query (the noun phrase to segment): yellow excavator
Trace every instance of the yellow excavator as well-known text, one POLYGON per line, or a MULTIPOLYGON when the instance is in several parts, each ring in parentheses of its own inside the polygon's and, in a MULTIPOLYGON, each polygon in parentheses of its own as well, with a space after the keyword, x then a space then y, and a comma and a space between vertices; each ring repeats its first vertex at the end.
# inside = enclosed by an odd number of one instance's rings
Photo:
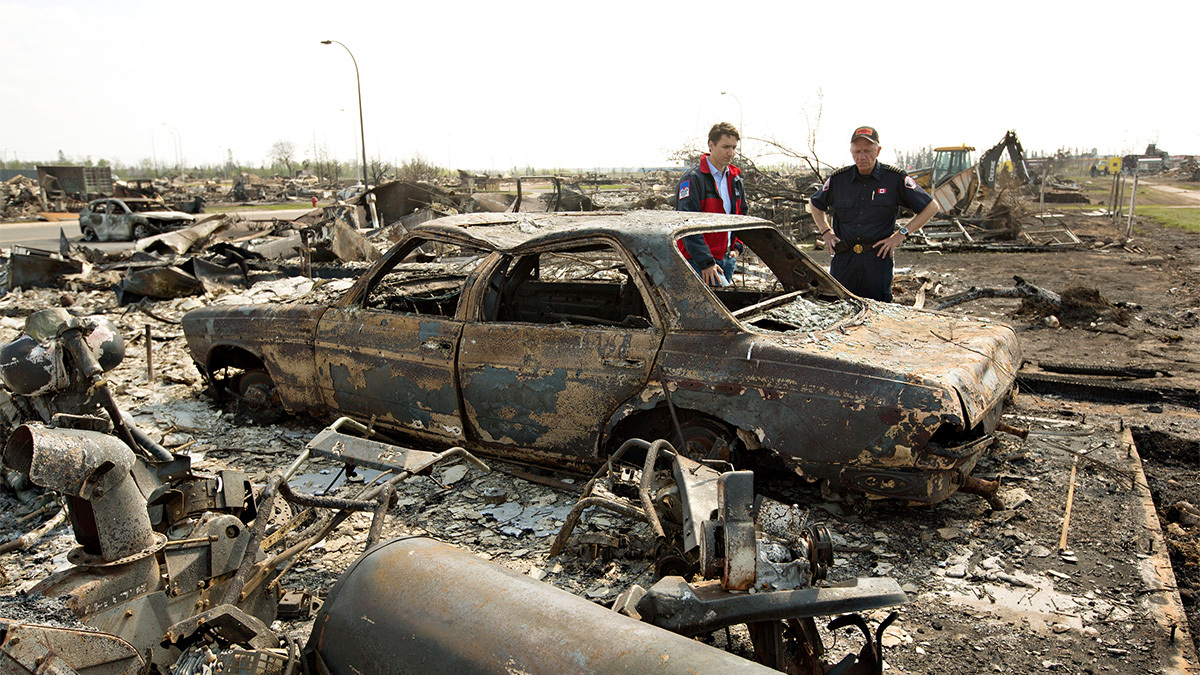
POLYGON ((975 148, 967 145, 934 148, 934 166, 910 172, 914 180, 938 201, 943 213, 954 215, 961 214, 982 189, 994 189, 1001 164, 1001 157, 1007 150, 1013 176, 1024 184, 1036 183, 1037 179, 1029 170, 1021 144, 1014 131, 1010 130, 1001 141, 984 153, 977 164, 973 155, 975 148))

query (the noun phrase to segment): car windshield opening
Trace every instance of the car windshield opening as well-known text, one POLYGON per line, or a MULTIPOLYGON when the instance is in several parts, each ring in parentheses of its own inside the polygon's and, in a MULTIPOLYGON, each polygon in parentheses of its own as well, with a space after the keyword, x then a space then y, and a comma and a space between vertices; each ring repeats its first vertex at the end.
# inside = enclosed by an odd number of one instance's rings
POLYGON ((744 247, 738 258, 731 285, 709 289, 733 316, 754 329, 773 332, 809 332, 826 329, 858 312, 862 305, 851 296, 819 265, 799 249, 779 231, 772 228, 752 228, 733 232, 734 236, 744 247))

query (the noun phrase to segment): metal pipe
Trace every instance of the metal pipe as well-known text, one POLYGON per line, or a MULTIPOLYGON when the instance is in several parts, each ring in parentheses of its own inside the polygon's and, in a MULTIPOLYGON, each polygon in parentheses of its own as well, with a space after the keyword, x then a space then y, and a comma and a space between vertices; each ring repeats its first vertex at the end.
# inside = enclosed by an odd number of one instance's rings
POLYGON ((667 537, 654 506, 650 491, 651 484, 658 453, 665 448, 670 454, 674 455, 674 449, 669 442, 660 439, 652 443, 648 449, 639 486, 639 497, 648 522, 654 531, 657 539, 661 542, 667 537))
POLYGON ((366 548, 369 549, 377 543, 381 537, 383 526, 387 512, 394 500, 397 492, 395 486, 389 484, 384 486, 384 490, 377 496, 378 504, 374 512, 372 522, 370 527, 366 544, 366 548))
POLYGON ((27 424, 17 428, 9 438, 4 454, 4 465, 28 476, 34 484, 61 492, 73 498, 70 516, 77 541, 84 547, 85 552, 111 562, 148 552, 158 541, 151 526, 145 500, 132 477, 131 470, 136 460, 130 448, 113 436, 93 431, 70 429, 53 429, 27 424))
POLYGON ((153 357, 151 341, 152 341, 151 328, 149 324, 144 325, 147 377, 147 384, 152 383, 154 378, 153 357))
POLYGON ((155 441, 145 432, 138 427, 130 414, 124 411, 120 411, 123 422, 136 442, 150 454, 153 460, 163 462, 174 461, 174 455, 168 450, 155 441))
POLYGON ((583 511, 593 506, 599 507, 640 520, 647 521, 644 512, 636 507, 604 497, 596 496, 589 496, 580 500, 567 515, 564 524, 548 552, 549 557, 554 557, 560 554, 577 524, 583 511))
POLYGON ((435 540, 419 537, 390 540, 370 550, 356 561, 333 588, 317 616, 306 650, 320 660, 317 668, 332 675, 385 672, 420 672, 424 675, 537 673, 774 673, 778 672, 696 641, 638 621, 435 540))

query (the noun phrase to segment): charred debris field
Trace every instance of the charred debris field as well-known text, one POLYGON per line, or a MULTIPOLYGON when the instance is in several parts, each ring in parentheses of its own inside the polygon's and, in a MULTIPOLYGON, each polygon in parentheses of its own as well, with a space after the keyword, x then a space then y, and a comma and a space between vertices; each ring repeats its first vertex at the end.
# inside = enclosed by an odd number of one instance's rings
MULTIPOLYGON (((1134 241, 1121 244, 1110 219, 1063 216, 1082 246, 1029 252, 902 250, 897 259, 896 302, 926 305, 979 288, 1006 289, 1022 282, 1057 293, 1062 304, 1053 308, 1026 297, 980 297, 945 308, 946 312, 1007 322, 1017 329, 1025 361, 1017 378, 1019 393, 1004 409, 1003 422, 1028 436, 999 433, 971 474, 999 485, 990 498, 960 493, 933 505, 872 498, 803 482, 781 467, 759 467, 753 490, 827 527, 832 558, 824 585, 867 576, 891 578, 905 594, 907 604, 861 611, 872 631, 894 610, 899 614, 879 636, 886 673, 1180 673, 1197 672, 1200 507, 1200 314, 1200 236, 1143 222, 1134 241)), ((551 548, 591 475, 481 457, 489 472, 464 461, 447 462, 399 483, 382 519, 357 509, 289 562, 277 581, 281 591, 306 591, 305 608, 281 612, 268 627, 301 647, 314 635, 314 613, 371 542, 420 535, 442 540, 517 575, 562 589, 597 606, 610 607, 631 587, 652 588, 663 570, 652 523, 608 509, 585 511, 558 556, 551 548)), ((120 305, 98 261, 57 288, 16 289, 0 297, 0 345, 20 337, 28 314, 50 307, 64 308, 71 316, 105 316, 125 339, 125 359, 103 377, 115 403, 152 442, 174 453, 188 454, 194 472, 241 471, 254 492, 292 464, 329 420, 262 413, 251 388, 241 404, 220 406, 191 360, 179 321, 184 313, 234 293, 252 301, 282 303, 346 288, 344 281, 299 282, 282 275, 239 290, 207 286, 203 294, 120 305)), ((10 475, 0 499, 0 539, 3 544, 0 617, 19 622, 79 626, 69 610, 29 592, 76 561, 77 541, 53 496, 10 475)), ((295 493, 346 496, 378 479, 370 467, 351 472, 329 457, 310 457, 289 481, 295 493)), ((695 639, 749 660, 762 643, 743 625, 695 634, 695 639)), ((856 631, 827 629, 828 615, 812 624, 830 657, 859 652, 865 642, 856 631)), ((270 539, 302 509, 276 501, 264 545, 286 546, 312 523, 270 539)), ((619 633, 591 639, 622 641, 619 633)))

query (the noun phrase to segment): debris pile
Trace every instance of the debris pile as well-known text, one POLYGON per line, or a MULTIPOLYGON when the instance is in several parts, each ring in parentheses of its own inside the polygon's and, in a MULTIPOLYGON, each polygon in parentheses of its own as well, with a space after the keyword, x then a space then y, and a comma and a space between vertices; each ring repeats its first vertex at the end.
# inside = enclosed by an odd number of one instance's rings
MULTIPOLYGON (((1200 591, 1195 540, 1200 511, 1181 476, 1195 474, 1195 446, 1173 448, 1147 430, 1133 430, 1143 456, 1176 461, 1171 472, 1147 478, 1164 514, 1165 546, 1145 530, 1146 509, 1124 417, 1057 401, 1068 385, 1056 381, 1047 398, 1022 396, 1004 417, 1027 436, 1000 435, 974 471, 1002 485, 989 503, 964 494, 922 510, 780 480, 766 471, 749 488, 721 461, 688 459, 699 446, 646 443, 588 477, 399 446, 364 420, 321 429, 308 419, 260 417, 252 394, 217 404, 207 397, 178 323, 184 312, 210 304, 330 302, 406 230, 409 216, 472 208, 457 188, 392 187, 410 196, 317 209, 299 221, 254 224, 219 215, 188 229, 142 240, 131 257, 77 247, 63 260, 80 266, 55 280, 0 294, 0 346, 0 353, 2 441, 15 439, 0 505, 0 661, 25 645, 70 666, 79 652, 103 649, 127 661, 116 672, 234 670, 251 659, 278 672, 305 664, 372 670, 356 659, 379 651, 400 664, 413 652, 466 660, 474 646, 513 636, 513 617, 558 632, 562 612, 588 617, 563 643, 602 660, 638 641, 680 668, 700 660, 732 673, 760 663, 781 670, 816 672, 845 655, 888 672, 996 672, 1019 665, 1034 671, 1154 672, 1180 648, 1159 612, 1176 586, 1186 604, 1200 591), (64 467, 41 471, 48 448, 78 450, 78 442, 136 480, 138 490, 79 459, 92 482, 51 481, 64 467), (141 597, 112 604, 82 582, 100 568, 124 584, 135 567, 149 585, 141 597), (421 633, 406 605, 460 620, 474 638, 421 633), (366 645, 398 645, 396 636, 420 635, 421 649, 369 650, 366 645), (156 275, 170 275, 187 288, 151 293, 156 275), (494 615, 471 604, 482 592, 495 599, 494 615), (1160 577, 1166 551, 1175 561, 1177 580, 1160 577), (382 587, 367 580, 375 573, 406 581, 382 587), (858 611, 858 618, 829 622, 819 617, 858 611), (123 359, 112 358, 113 335, 122 337, 123 359), (373 205, 380 228, 363 236, 373 205), (756 592, 736 592, 740 579, 756 592)), ((1039 328, 1127 327, 1149 316, 1108 286, 1056 285, 1061 294, 1016 278, 1017 288, 972 287, 966 294, 946 295, 953 277, 897 273, 897 282, 937 302, 1009 297, 1008 315, 1039 328)), ((766 332, 818 331, 849 318, 860 306, 798 297, 761 312, 766 332)), ((542 268, 538 283, 562 278, 626 282, 628 275, 582 256, 542 268)), ((509 664, 550 663, 558 654, 543 641, 513 647, 509 664)), ((1124 383, 1171 377, 1161 364, 1091 375, 1124 383)), ((961 335, 937 330, 926 341, 971 343, 961 335)), ((663 199, 650 183, 625 198, 663 199)), ((1042 361, 1041 372, 1076 374, 1042 361)), ((1170 326, 1197 325, 1182 314, 1170 326)))
POLYGON ((16 176, 0 185, 0 218, 7 220, 21 220, 34 218, 37 212, 43 208, 41 200, 41 191, 35 179, 22 176, 16 176))

